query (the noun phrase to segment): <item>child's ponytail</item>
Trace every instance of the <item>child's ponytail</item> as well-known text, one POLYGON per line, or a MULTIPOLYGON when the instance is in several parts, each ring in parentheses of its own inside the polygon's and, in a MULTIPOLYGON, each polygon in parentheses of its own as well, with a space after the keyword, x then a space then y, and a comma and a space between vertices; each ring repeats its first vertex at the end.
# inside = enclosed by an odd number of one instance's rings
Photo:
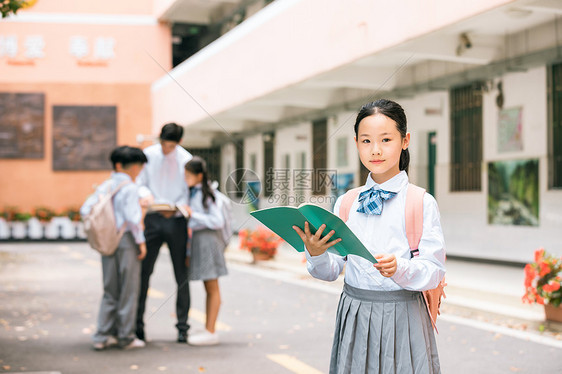
POLYGON ((401 152, 399 163, 399 169, 408 172, 409 167, 410 157, 409 150, 407 149, 403 149, 401 152))
POLYGON ((193 174, 202 174, 201 191, 202 189, 202 203, 205 209, 207 209, 208 205, 207 201, 209 197, 214 201, 216 201, 216 199, 208 180, 208 175, 207 166, 205 160, 198 156, 194 156, 185 166, 185 170, 190 172, 193 174))
MULTIPOLYGON (((356 139, 358 136, 358 131, 359 123, 366 117, 379 113, 393 120, 396 124, 397 129, 401 135, 402 139, 406 138, 407 130, 407 121, 405 113, 402 107, 397 103, 393 101, 385 99, 380 99, 364 105, 360 110, 357 116, 354 127, 356 139)), ((399 162, 399 169, 408 172, 410 158, 409 149, 402 150, 399 162)))

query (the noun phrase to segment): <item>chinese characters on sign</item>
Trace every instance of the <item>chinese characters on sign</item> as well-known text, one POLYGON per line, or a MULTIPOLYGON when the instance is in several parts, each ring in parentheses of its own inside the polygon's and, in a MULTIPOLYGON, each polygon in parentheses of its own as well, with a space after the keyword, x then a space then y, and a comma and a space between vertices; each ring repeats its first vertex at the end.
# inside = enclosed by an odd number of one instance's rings
MULTIPOLYGON (((6 59, 7 64, 12 65, 34 66, 37 59, 45 58, 46 41, 42 35, 17 36, 19 35, 0 35, 0 59, 6 59)), ((111 37, 96 37, 91 40, 83 36, 71 36, 68 43, 68 50, 71 56, 76 57, 78 66, 106 66, 110 60, 115 58, 115 39, 111 37)))
POLYGON ((20 45, 17 35, 0 35, 0 58, 7 58, 7 63, 11 65, 35 65, 35 59, 45 58, 44 48, 45 50, 45 43, 43 36, 37 35, 26 36, 21 44, 22 48, 20 50, 20 45))
POLYGON ((85 36, 73 36, 70 38, 69 49, 70 54, 76 58, 79 66, 106 66, 108 61, 115 57, 114 49, 115 41, 112 37, 98 37, 94 39, 93 48, 90 48, 91 44, 85 36))

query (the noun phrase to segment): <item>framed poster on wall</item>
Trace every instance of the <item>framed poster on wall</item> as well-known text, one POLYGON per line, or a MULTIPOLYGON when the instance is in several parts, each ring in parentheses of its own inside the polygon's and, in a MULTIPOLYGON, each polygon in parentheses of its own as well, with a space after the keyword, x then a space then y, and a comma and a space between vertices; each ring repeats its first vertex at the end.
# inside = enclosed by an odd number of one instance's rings
POLYGON ((488 165, 488 224, 510 225, 539 226, 539 163, 538 159, 531 159, 529 160, 515 160, 491 162, 488 165))
POLYGON ((504 109, 499 112, 498 125, 498 152, 502 153, 506 152, 519 151, 523 150, 522 129, 522 107, 515 107, 513 108, 504 109))
POLYGON ((42 159, 44 156, 44 104, 45 98, 43 93, 0 93, 0 158, 13 159, 42 159))
POLYGON ((109 160, 109 155, 116 145, 116 136, 117 108, 113 106, 53 106, 53 170, 57 171, 70 170, 76 171, 95 170, 110 170, 112 166, 109 160))

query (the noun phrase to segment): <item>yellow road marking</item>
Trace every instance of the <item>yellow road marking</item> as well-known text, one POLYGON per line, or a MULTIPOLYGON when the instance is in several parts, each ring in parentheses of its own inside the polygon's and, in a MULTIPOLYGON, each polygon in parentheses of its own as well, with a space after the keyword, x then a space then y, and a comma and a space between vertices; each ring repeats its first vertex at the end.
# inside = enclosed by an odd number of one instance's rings
MULTIPOLYGON (((189 318, 193 319, 202 324, 205 325, 206 321, 206 314, 198 310, 191 308, 190 309, 189 314, 189 318)), ((221 331, 230 331, 232 330, 231 326, 228 325, 219 321, 217 321, 215 326, 216 330, 221 331)))
POLYGON ((284 367, 294 373, 301 374, 322 374, 320 371, 312 367, 297 359, 293 356, 282 354, 271 354, 266 357, 276 363, 284 367))
POLYGON ((167 296, 164 293, 152 288, 149 288, 148 291, 148 296, 153 297, 159 299, 163 299, 167 296))

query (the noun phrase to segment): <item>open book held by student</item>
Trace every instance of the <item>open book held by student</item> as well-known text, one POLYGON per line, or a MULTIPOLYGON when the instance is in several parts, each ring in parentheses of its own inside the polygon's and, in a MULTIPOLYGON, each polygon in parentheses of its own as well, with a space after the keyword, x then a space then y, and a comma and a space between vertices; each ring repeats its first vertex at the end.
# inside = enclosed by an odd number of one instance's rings
POLYGON ((149 206, 148 211, 165 212, 174 212, 179 211, 185 218, 189 218, 189 214, 185 208, 183 206, 174 204, 160 203, 154 203, 149 206))
POLYGON ((304 245, 302 240, 292 227, 296 226, 304 230, 304 225, 305 221, 309 222, 310 230, 313 234, 323 224, 327 225, 323 232, 326 234, 332 230, 336 231, 329 241, 331 241, 341 237, 342 241, 329 248, 328 251, 344 256, 350 255, 356 255, 364 258, 373 263, 377 262, 373 256, 340 218, 327 210, 312 204, 301 204, 298 208, 289 206, 266 208, 249 213, 254 217, 282 238, 299 252, 304 252, 304 245))

